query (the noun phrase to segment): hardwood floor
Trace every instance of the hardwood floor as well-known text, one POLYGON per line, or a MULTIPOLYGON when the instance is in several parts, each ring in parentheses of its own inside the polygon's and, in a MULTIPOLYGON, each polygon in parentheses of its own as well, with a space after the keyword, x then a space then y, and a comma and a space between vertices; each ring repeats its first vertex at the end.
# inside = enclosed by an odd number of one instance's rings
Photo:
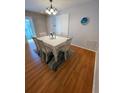
POLYGON ((34 43, 30 42, 29 44, 26 44, 25 57, 25 92, 28 93, 92 93, 93 79, 94 68, 95 60, 95 52, 90 51, 73 46, 71 46, 72 50, 75 51, 71 54, 73 55, 61 65, 56 72, 52 71, 45 62, 41 61, 41 58, 37 56, 33 49, 35 48, 34 43))

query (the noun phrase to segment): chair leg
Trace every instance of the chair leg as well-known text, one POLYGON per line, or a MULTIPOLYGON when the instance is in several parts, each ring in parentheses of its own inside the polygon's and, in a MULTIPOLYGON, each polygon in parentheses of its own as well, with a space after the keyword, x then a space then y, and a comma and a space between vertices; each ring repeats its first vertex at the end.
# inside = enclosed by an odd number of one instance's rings
POLYGON ((45 53, 46 57, 45 60, 47 64, 48 59, 48 55, 46 54, 45 53))
POLYGON ((43 52, 40 53, 41 57, 41 60, 44 61, 44 56, 43 52))
POLYGON ((64 54, 65 60, 69 57, 70 57, 70 51, 66 51, 64 54))
POLYGON ((67 53, 65 51, 64 55, 66 61, 67 58, 67 53))
POLYGON ((38 49, 37 52, 38 56, 41 56, 40 51, 38 49))

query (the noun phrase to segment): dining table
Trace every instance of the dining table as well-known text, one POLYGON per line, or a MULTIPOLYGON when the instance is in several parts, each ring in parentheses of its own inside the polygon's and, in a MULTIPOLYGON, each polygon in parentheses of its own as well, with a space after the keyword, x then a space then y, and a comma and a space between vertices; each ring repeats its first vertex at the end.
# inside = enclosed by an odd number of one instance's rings
POLYGON ((54 38, 49 37, 51 36, 41 36, 43 37, 39 37, 36 39, 43 41, 44 42, 44 46, 50 48, 51 49, 55 59, 55 62, 59 61, 58 60, 58 56, 57 58, 59 50, 64 47, 64 46, 66 42, 69 38, 70 37, 57 36, 54 38))

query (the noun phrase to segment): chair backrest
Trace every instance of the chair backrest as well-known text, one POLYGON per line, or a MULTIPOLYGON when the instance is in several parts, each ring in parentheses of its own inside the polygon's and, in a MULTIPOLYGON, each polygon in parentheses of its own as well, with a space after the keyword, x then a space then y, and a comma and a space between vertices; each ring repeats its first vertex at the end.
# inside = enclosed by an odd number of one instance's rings
POLYGON ((67 39, 67 40, 65 44, 65 51, 67 51, 71 48, 70 47, 72 40, 72 38, 71 38, 67 39))
POLYGON ((42 32, 38 34, 38 37, 47 36, 47 33, 46 32, 42 32))
POLYGON ((32 38, 34 41, 38 52, 40 49, 37 38, 34 36, 32 38))
POLYGON ((62 51, 60 50, 64 51, 68 51, 70 49, 71 41, 72 43, 72 38, 68 38, 67 41, 56 47, 57 51, 62 51))
POLYGON ((45 44, 42 40, 38 40, 38 42, 40 49, 41 50, 46 53, 48 53, 49 52, 46 46, 45 45, 45 44))

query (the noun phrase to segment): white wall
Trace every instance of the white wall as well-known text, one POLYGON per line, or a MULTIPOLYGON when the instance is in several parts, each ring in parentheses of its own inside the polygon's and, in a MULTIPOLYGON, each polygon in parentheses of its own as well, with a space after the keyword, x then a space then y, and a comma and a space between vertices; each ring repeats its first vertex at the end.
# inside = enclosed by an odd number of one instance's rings
POLYGON ((47 27, 48 33, 51 32, 57 31, 56 30, 56 20, 55 16, 47 16, 47 27))
POLYGON ((82 47, 88 48, 93 50, 97 50, 99 38, 99 21, 98 23, 99 19, 98 21, 99 17, 98 12, 99 7, 98 4, 99 2, 96 0, 95 1, 86 3, 81 5, 76 6, 65 10, 61 12, 61 14, 68 13, 69 13, 70 17, 68 18, 70 19, 69 22, 69 35, 73 37, 73 39, 72 43, 78 45, 82 47), (85 17, 86 16, 88 17, 90 21, 89 24, 85 25, 86 26, 82 25, 81 25, 80 21, 82 17, 85 17))
POLYGON ((69 20, 68 19, 69 15, 67 14, 61 14, 63 15, 52 16, 48 16, 47 19, 47 24, 48 32, 56 32, 57 35, 61 35, 66 36, 68 35, 68 26, 69 20))
POLYGON ((56 32, 58 35, 67 36, 68 36, 68 24, 69 24, 68 20, 69 22, 68 17, 69 17, 68 14, 64 14, 56 16, 56 32))

